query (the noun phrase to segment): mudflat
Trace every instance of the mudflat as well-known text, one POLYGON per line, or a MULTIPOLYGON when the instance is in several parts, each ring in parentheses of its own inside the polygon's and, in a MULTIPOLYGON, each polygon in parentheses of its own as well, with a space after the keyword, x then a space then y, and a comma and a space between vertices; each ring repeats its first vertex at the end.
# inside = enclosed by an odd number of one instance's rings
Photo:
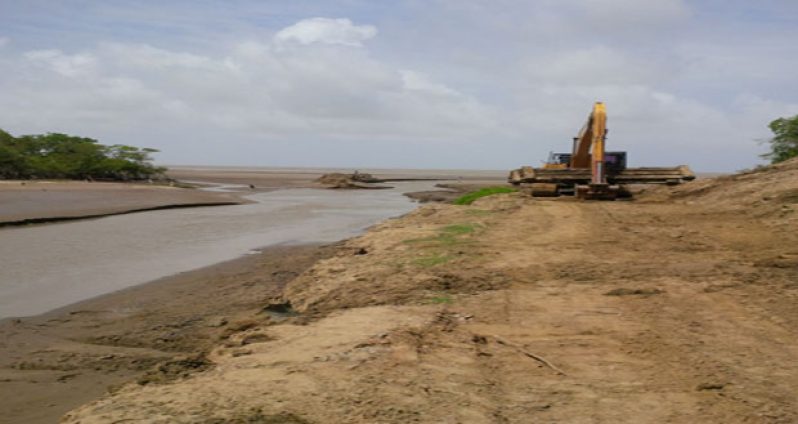
POLYGON ((221 205, 242 203, 241 199, 231 194, 210 192, 176 187, 135 183, 92 182, 76 181, 7 181, 0 181, 0 225, 43 222, 65 218, 74 218, 110 215, 128 212, 176 207, 221 205))

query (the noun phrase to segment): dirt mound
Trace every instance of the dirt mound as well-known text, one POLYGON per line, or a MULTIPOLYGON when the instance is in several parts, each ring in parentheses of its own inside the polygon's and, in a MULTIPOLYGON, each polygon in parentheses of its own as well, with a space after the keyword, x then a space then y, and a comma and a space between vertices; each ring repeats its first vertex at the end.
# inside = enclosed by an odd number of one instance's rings
POLYGON ((315 180, 315 182, 334 189, 381 189, 390 188, 390 187, 376 184, 385 181, 375 178, 371 174, 354 172, 353 174, 335 173, 331 173, 325 174, 315 180))
POLYGON ((754 209, 761 215, 773 213, 780 213, 784 210, 795 210, 798 204, 798 157, 778 164, 761 167, 731 175, 699 180, 674 187, 660 187, 648 190, 641 194, 639 200, 668 201, 683 201, 710 206, 714 208, 731 210, 740 209, 754 209))

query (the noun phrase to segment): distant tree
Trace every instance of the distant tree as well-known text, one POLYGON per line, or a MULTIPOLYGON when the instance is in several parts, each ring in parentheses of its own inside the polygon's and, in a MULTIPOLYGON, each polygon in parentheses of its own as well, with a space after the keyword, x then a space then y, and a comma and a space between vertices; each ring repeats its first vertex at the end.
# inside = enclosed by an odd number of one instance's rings
POLYGON ((771 150, 768 154, 761 155, 765 158, 770 159, 772 163, 777 163, 794 157, 798 157, 798 115, 788 118, 780 118, 773 121, 768 126, 774 134, 772 138, 768 140, 771 150))
POLYGON ((166 169, 152 165, 151 153, 158 152, 154 149, 141 149, 136 147, 121 145, 105 146, 90 138, 77 137, 59 133, 50 133, 43 135, 27 135, 16 137, 0 129, 0 178, 47 178, 133 180, 160 177, 166 169))

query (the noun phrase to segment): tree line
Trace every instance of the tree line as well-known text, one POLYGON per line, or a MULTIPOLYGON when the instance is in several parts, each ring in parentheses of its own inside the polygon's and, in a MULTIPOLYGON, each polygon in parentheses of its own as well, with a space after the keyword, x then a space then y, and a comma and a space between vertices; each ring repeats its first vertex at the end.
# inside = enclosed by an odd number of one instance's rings
POLYGON ((773 121, 768 125, 775 136, 768 140, 770 147, 770 152, 762 155, 765 158, 770 159, 772 163, 777 163, 794 157, 798 157, 798 115, 788 118, 780 118, 773 121))
POLYGON ((158 150, 117 144, 108 146, 90 138, 80 137, 59 133, 51 133, 39 135, 24 135, 15 137, 0 128, 0 179, 87 179, 110 180, 138 180, 162 177, 166 169, 152 165, 151 154, 158 150))

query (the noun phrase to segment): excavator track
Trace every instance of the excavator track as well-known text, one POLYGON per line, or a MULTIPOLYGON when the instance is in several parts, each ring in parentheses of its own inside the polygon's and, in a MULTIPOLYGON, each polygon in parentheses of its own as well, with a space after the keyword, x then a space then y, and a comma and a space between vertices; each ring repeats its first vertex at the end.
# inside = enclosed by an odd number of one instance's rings
MULTIPOLYGON (((608 171, 606 177, 607 181, 610 185, 625 184, 677 184, 695 179, 695 175, 686 165, 674 167, 652 167, 630 168, 619 171, 608 171)), ((519 169, 512 171, 508 180, 511 184, 547 184, 570 185, 588 185, 591 180, 591 169, 551 169, 524 167, 519 169)))

